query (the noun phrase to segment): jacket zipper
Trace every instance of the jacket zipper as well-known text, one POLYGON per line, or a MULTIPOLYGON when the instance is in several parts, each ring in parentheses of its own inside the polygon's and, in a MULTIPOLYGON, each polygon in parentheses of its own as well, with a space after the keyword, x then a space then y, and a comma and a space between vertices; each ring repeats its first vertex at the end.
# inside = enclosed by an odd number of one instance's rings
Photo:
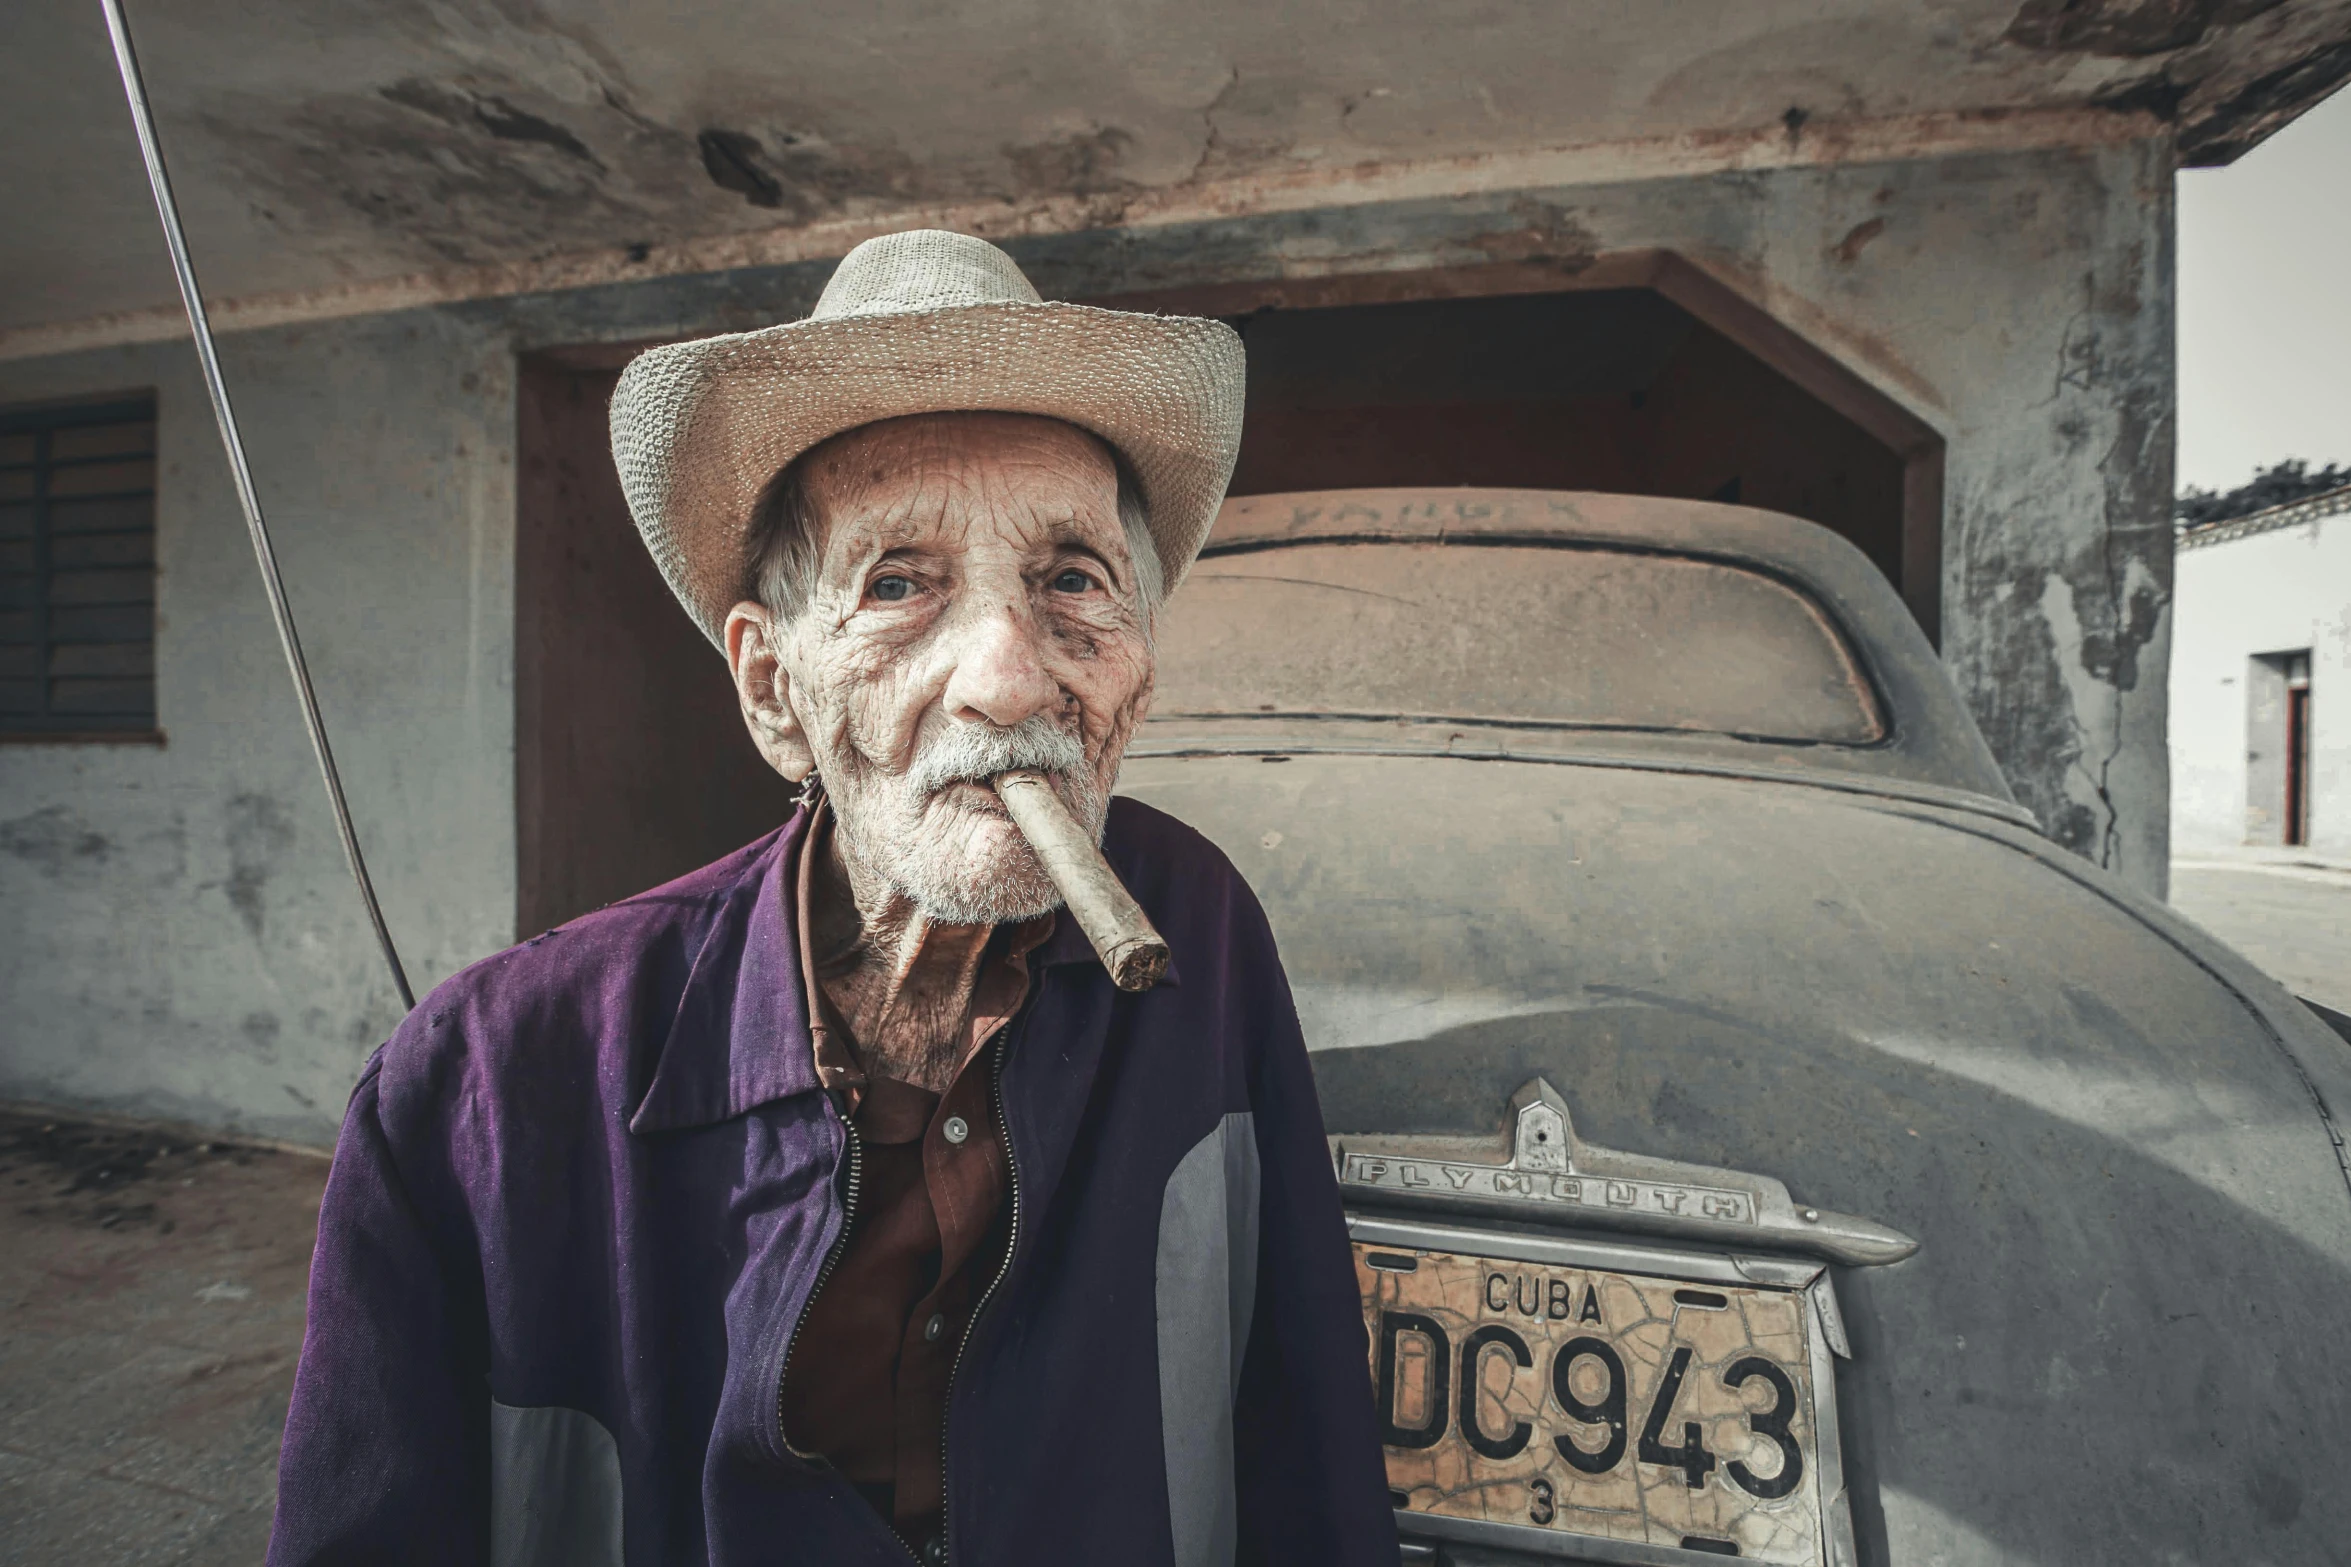
POLYGON ((1008 1196, 1011 1218, 1002 1262, 972 1312, 950 1365, 950 1374, 942 1407, 940 1440, 942 1505, 941 1514, 942 1565, 952 1561, 951 1494, 948 1484, 948 1433, 954 1395, 963 1359, 987 1308, 1010 1269, 1020 1235, 1020 1194, 1019 1163, 1005 1109, 1003 1085, 1004 1063, 1013 1042, 1009 1030, 991 1058, 992 1100, 997 1125, 1003 1138, 1008 1168, 1008 1196))
POLYGON ((843 1196, 843 1216, 840 1231, 828 1251, 787 1342, 779 1370, 776 1395, 778 1445, 793 1456, 807 1459, 816 1455, 803 1454, 791 1446, 784 1426, 785 1392, 791 1360, 813 1304, 831 1276, 850 1239, 861 1184, 862 1166, 861 1141, 855 1123, 845 1116, 841 1118, 846 1140, 846 1177, 843 1196))

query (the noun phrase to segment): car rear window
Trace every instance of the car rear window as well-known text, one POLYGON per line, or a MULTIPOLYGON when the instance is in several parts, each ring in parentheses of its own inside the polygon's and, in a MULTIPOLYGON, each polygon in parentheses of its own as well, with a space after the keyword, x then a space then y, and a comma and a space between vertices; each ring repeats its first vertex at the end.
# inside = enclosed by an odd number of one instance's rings
POLYGON ((1546 726, 1689 730, 1795 742, 1869 744, 1885 733, 1869 684, 1845 640, 1812 600, 1783 581, 1722 561, 1604 547, 1449 540, 1445 542, 1307 542, 1212 555, 1201 560, 1170 604, 1159 641, 1158 717, 1289 714, 1471 720, 1546 726))

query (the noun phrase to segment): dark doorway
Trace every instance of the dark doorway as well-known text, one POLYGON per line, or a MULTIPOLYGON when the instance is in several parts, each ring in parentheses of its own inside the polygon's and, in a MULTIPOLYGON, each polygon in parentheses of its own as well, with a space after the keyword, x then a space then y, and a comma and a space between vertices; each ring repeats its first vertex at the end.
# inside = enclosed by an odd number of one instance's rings
POLYGON ((1780 511, 1825 525, 1858 546, 1896 585, 1931 640, 1938 636, 1943 443, 1934 431, 1845 366, 1709 274, 1668 253, 1609 256, 1569 276, 1547 267, 1489 266, 1430 273, 1329 278, 1115 296, 1098 303, 1224 316, 1248 343, 1247 424, 1233 494, 1362 486, 1473 485, 1581 489, 1722 501, 1780 511))
POLYGON ((1232 493, 1435 484, 1594 490, 1728 501, 1790 513, 1826 525, 1856 543, 1897 583, 1902 563, 1902 464, 1895 454, 1681 307, 1650 289, 1624 289, 1266 312, 1239 320, 1249 353, 1248 426, 1232 493))
POLYGON ((789 788, 752 750, 723 661, 673 599, 630 521, 610 455, 606 411, 623 353, 526 358, 518 387, 518 505, 516 559, 516 793, 518 860, 517 932, 526 936, 716 859, 778 825, 788 812, 789 788))
POLYGON ((2246 666, 2247 719, 2246 840, 2249 844, 2304 846, 2309 842, 2312 691, 2310 650, 2252 655, 2246 666))

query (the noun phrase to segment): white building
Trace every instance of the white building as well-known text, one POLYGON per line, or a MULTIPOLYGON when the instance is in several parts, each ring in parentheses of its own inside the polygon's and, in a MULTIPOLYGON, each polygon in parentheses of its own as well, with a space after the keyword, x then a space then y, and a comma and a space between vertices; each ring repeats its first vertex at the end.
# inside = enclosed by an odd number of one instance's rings
POLYGON ((2351 856, 2351 486, 2182 536, 2176 556, 2170 721, 2174 852, 2188 853, 2252 846, 2305 846, 2317 854, 2351 856))

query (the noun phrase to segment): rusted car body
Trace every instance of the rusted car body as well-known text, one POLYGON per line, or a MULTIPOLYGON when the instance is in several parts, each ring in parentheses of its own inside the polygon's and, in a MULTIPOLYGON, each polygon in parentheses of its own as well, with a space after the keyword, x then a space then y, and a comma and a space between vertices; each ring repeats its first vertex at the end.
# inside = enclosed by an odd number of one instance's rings
POLYGON ((1352 1219, 1407 1560, 1930 1564, 2319 1563, 2351 1554, 2351 1331, 2351 1178, 2331 1107, 2351 1106, 2351 1049, 2286 991, 2195 926, 2047 841, 2011 799, 1954 687, 1891 588, 1858 552, 1812 524, 1733 506, 1541 491, 1360 491, 1232 501, 1163 632, 1160 692, 1121 786, 1205 830, 1250 877, 1282 941, 1352 1219))

